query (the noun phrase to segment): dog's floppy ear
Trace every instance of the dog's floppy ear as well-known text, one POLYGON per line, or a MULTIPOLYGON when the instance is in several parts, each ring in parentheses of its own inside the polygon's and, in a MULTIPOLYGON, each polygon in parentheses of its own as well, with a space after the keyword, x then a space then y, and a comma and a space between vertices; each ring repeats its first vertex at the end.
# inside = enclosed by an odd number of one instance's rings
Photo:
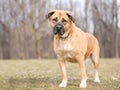
POLYGON ((50 18, 50 16, 52 16, 55 12, 56 11, 51 11, 46 15, 46 19, 50 18))
POLYGON ((70 20, 74 22, 75 22, 75 18, 70 14, 72 13, 67 12, 67 15, 70 20))

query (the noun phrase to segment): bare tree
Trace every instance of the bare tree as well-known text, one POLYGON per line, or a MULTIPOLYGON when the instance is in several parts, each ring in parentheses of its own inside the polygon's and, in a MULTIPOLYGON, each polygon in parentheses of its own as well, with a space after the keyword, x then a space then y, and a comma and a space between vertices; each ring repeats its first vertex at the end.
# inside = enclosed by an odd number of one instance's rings
POLYGON ((119 40, 120 36, 120 27, 118 27, 118 23, 120 22, 119 18, 120 16, 118 11, 120 10, 120 6, 118 5, 117 0, 66 0, 15 0, 0 0, 0 58, 8 59, 11 58, 22 58, 20 59, 27 58, 54 58, 55 56, 53 49, 53 36, 52 31, 49 24, 48 25, 48 20, 44 19, 49 10, 56 9, 68 10, 72 12, 76 20, 75 24, 84 31, 92 33, 98 38, 100 44, 101 52, 101 56, 104 57, 120 57, 120 44, 119 40))
POLYGON ((101 49, 101 53, 102 57, 116 57, 116 53, 120 52, 118 51, 114 51, 118 49, 118 46, 115 45, 119 43, 115 43, 119 41, 116 39, 116 35, 118 39, 118 37, 117 34, 119 33, 116 33, 118 30, 118 23, 117 19, 118 21, 117 5, 116 0, 112 1, 113 2, 109 1, 105 1, 93 0, 92 7, 93 16, 94 28, 94 33, 99 40, 101 49))

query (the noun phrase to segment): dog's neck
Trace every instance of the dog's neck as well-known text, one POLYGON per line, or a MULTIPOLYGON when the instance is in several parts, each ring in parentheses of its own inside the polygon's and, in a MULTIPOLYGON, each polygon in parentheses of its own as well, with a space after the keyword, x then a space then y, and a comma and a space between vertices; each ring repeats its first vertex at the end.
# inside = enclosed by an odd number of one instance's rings
POLYGON ((70 33, 71 32, 67 32, 63 35, 58 37, 62 38, 60 39, 65 39, 69 37, 70 33))

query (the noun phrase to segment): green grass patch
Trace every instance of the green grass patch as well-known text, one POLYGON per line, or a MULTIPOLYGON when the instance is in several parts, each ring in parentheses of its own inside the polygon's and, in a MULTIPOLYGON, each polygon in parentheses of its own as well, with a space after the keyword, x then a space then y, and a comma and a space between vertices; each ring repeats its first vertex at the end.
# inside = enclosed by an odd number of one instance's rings
POLYGON ((62 79, 61 74, 57 60, 0 60, 0 90, 120 90, 120 67, 119 69, 120 63, 120 59, 101 59, 100 68, 100 77, 101 83, 99 84, 94 82, 94 67, 90 61, 87 62, 86 66, 88 78, 87 83, 88 87, 85 89, 81 89, 79 88, 80 80, 80 73, 79 66, 78 64, 68 63, 67 62, 66 68, 67 66, 68 82, 68 86, 65 88, 59 88, 58 86, 62 79))

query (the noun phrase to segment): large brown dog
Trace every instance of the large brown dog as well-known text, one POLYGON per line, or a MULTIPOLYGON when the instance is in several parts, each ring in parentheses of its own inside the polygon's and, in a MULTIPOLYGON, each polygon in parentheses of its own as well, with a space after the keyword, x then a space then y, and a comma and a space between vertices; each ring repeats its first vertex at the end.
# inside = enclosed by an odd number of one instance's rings
POLYGON ((94 56, 92 58, 93 63, 94 61, 95 69, 95 82, 100 82, 98 74, 99 58, 99 45, 97 39, 92 35, 84 32, 80 29, 76 27, 74 23, 75 21, 73 17, 69 11, 59 10, 53 10, 48 13, 47 18, 48 18, 53 29, 54 37, 54 49, 57 56, 62 73, 62 77, 63 79, 60 85, 58 86, 62 87, 66 87, 67 85, 67 78, 65 65, 65 61, 74 62, 80 63, 79 64, 81 72, 81 80, 80 87, 83 88, 87 87, 86 81, 87 79, 85 67, 85 61, 90 55, 94 56))

